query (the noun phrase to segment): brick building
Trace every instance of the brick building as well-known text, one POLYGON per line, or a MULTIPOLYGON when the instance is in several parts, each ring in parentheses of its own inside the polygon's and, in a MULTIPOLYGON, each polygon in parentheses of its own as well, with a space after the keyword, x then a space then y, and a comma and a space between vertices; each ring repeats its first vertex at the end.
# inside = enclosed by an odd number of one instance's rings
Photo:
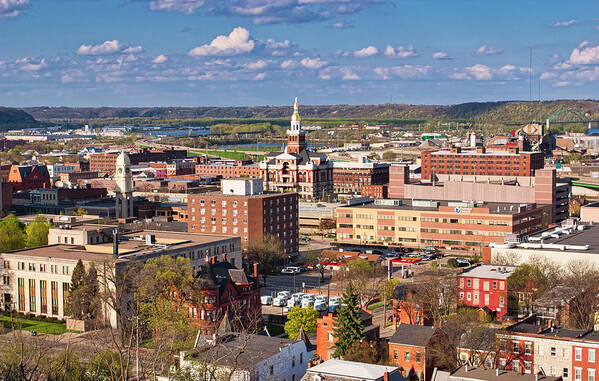
POLYGON ((12 183, 14 191, 30 190, 51 187, 51 181, 46 165, 12 165, 9 170, 7 182, 12 183))
MULTIPOLYGON (((335 344, 337 339, 334 335, 335 324, 336 318, 336 314, 330 313, 317 319, 317 357, 323 361, 330 359, 335 349, 335 344)), ((372 319, 372 314, 364 310, 361 310, 361 316, 363 323, 363 334, 366 341, 371 341, 378 340, 380 336, 380 328, 378 325, 374 325, 372 319)))
POLYGON ((201 291, 202 299, 196 305, 189 304, 189 316, 199 328, 202 335, 207 336, 212 336, 217 328, 224 319, 228 319, 234 330, 238 331, 244 328, 256 327, 260 326, 262 321, 258 264, 254 264, 252 277, 248 276, 242 269, 238 269, 226 260, 226 254, 222 254, 222 261, 218 263, 219 257, 215 256, 199 270, 195 277, 201 291))
POLYGON ((383 163, 367 162, 366 158, 362 157, 359 162, 333 162, 333 181, 334 191, 337 196, 342 198, 355 196, 362 194, 362 188, 366 186, 377 185, 382 185, 389 182, 389 163, 383 163))
POLYGON ((382 185, 363 185, 361 188, 361 196, 363 197, 382 198, 388 198, 388 186, 389 185, 386 184, 382 185))
POLYGON ((258 164, 249 164, 243 161, 229 161, 225 162, 221 161, 215 161, 201 160, 200 163, 195 165, 195 175, 227 178, 236 178, 241 177, 260 178, 260 169, 258 164))
POLYGON ((262 179, 222 179, 222 193, 211 193, 188 195, 188 231, 222 235, 239 236, 244 247, 254 240, 261 240, 267 233, 280 238, 286 253, 293 254, 299 252, 298 194, 294 193, 279 193, 263 192, 262 179))
MULTIPOLYGON (((183 159, 187 157, 187 151, 185 150, 166 149, 162 150, 151 150, 147 148, 127 152, 132 166, 143 162, 160 161, 167 161, 177 159, 183 159)), ((110 152, 108 153, 98 153, 90 155, 89 160, 90 166, 89 170, 91 171, 109 174, 114 174, 116 167, 116 160, 120 153, 121 152, 110 152)))
POLYGON ((401 324, 389 340, 389 362, 403 369, 403 375, 405 379, 423 381, 430 380, 434 366, 434 357, 431 353, 430 347, 433 343, 433 336, 439 337, 443 334, 434 327, 405 324, 401 324))
POLYGON ((463 271, 458 277, 458 304, 471 307, 480 308, 487 308, 492 311, 498 318, 508 313, 508 294, 507 279, 516 268, 511 266, 480 265, 463 271))
POLYGON ((536 169, 534 176, 498 176, 435 175, 441 180, 433 184, 427 183, 411 182, 409 176, 409 170, 407 166, 391 166, 388 192, 389 198, 411 198, 435 200, 483 200, 490 202, 531 203, 552 205, 552 222, 560 221, 568 217, 568 203, 571 186, 566 182, 558 182, 555 169, 536 169))
POLYGON ((431 180, 433 175, 445 174, 448 175, 471 175, 494 176, 534 176, 536 170, 544 167, 544 152, 521 152, 516 148, 512 148, 507 152, 498 151, 488 152, 481 146, 474 151, 462 151, 460 147, 454 147, 449 151, 423 151, 421 154, 421 163, 422 179, 431 180))
POLYGON ((551 222, 551 205, 448 201, 399 199, 397 200, 381 200, 361 205, 340 207, 336 208, 337 238, 339 243, 362 245, 395 245, 419 248, 427 246, 480 252, 481 248, 491 242, 504 244, 507 238, 530 234, 546 228, 551 222))

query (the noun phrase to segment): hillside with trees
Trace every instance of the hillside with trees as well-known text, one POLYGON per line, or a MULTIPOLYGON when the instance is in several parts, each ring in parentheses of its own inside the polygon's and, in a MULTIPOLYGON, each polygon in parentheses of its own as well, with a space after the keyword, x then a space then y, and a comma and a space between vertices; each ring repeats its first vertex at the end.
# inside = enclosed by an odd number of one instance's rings
POLYGON ((40 123, 35 120, 31 115, 26 112, 22 110, 12 108, 0 107, 0 131, 6 131, 10 130, 26 128, 35 127, 39 127, 40 123))
MULTIPOLYGON (((543 120, 556 111, 562 109, 573 109, 594 120, 599 119, 599 101, 591 100, 556 100, 539 102, 517 101, 485 102, 476 102, 451 105, 420 105, 398 104, 363 105, 301 105, 302 118, 308 121, 346 120, 391 122, 395 120, 411 121, 416 120, 460 121, 478 123, 503 124, 521 124, 536 120, 543 120)), ((22 109, 37 119, 43 121, 64 121, 76 123, 88 121, 124 121, 135 124, 155 123, 161 121, 177 124, 184 124, 192 121, 209 124, 228 123, 246 119, 255 122, 269 122, 288 119, 291 111, 291 106, 216 107, 163 107, 129 108, 107 107, 91 108, 49 107, 35 107, 22 109)))

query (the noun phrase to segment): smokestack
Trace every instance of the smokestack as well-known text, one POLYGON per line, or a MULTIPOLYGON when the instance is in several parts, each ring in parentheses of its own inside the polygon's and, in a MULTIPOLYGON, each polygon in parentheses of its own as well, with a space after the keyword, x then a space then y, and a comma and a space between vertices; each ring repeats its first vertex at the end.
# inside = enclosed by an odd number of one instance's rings
POLYGON ((118 258, 119 255, 118 250, 119 234, 119 230, 120 229, 116 228, 113 231, 113 256, 115 259, 118 258))
POLYGON ((388 372, 384 372, 384 381, 389 381, 389 374, 388 372))
POLYGON ((222 260, 223 262, 227 262, 227 255, 226 253, 222 253, 222 260))

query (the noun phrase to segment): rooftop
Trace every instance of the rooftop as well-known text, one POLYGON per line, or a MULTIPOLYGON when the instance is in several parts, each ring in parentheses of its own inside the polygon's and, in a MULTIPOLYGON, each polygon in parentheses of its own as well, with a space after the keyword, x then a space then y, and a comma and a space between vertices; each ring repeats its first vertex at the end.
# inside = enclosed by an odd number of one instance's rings
POLYGON ((386 372, 390 374, 389 380, 393 380, 392 373, 396 373, 397 379, 399 379, 399 375, 398 368, 393 366, 379 365, 333 359, 331 359, 321 364, 315 366, 308 369, 306 373, 314 373, 326 376, 323 378, 327 379, 346 378, 364 380, 376 380, 384 378, 386 372))
POLYGON ((511 266, 482 265, 480 265, 464 270, 460 276, 464 277, 468 277, 490 279, 507 279, 516 268, 517 267, 511 266))
POLYGON ((491 381, 556 381, 561 380, 561 377, 546 376, 540 375, 536 376, 533 374, 522 374, 511 371, 500 370, 479 368, 474 368, 470 367, 466 372, 466 367, 460 367, 460 368, 451 373, 448 378, 435 378, 435 381, 440 381, 441 379, 451 381, 476 381, 480 380, 491 381))
POLYGON ((435 200, 431 202, 430 206, 424 205, 430 200, 397 199, 402 203, 399 205, 383 205, 375 203, 370 203, 348 207, 354 208, 371 209, 398 210, 433 211, 438 211, 440 207, 450 207, 455 208, 456 213, 464 213, 464 217, 470 214, 487 214, 487 212, 482 210, 478 211, 475 209, 489 209, 489 214, 512 215, 520 213, 520 207, 531 205, 533 204, 508 203, 504 202, 476 202, 475 207, 456 206, 464 202, 460 200, 443 200, 441 201, 435 200), (465 209, 469 209, 468 213, 465 209))
POLYGON ((400 324, 394 334, 389 340, 390 345, 391 344, 410 345, 411 346, 425 347, 435 332, 435 327, 406 324, 400 324))
POLYGON ((435 155, 461 155, 484 156, 518 156, 521 154, 533 154, 536 152, 525 151, 521 151, 517 154, 515 153, 511 153, 507 151, 489 151, 484 153, 480 153, 473 150, 471 151, 453 152, 446 150, 441 151, 435 151, 430 154, 435 155))

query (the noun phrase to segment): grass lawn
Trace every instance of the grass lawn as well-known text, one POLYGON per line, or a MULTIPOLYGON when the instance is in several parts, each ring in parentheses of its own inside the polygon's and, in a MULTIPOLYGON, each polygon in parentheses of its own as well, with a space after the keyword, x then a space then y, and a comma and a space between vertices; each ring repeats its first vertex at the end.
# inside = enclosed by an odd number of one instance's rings
MULTIPOLYGON (((53 334, 61 334, 67 332, 66 324, 62 322, 49 322, 33 320, 18 318, 14 318, 14 325, 16 329, 21 329, 29 331, 36 331, 40 333, 53 334)), ((0 316, 0 322, 4 328, 11 329, 11 320, 10 316, 0 316)))
POLYGON ((271 323, 266 323, 265 325, 267 328, 271 336, 277 336, 284 333, 284 327, 280 325, 276 325, 271 323))

